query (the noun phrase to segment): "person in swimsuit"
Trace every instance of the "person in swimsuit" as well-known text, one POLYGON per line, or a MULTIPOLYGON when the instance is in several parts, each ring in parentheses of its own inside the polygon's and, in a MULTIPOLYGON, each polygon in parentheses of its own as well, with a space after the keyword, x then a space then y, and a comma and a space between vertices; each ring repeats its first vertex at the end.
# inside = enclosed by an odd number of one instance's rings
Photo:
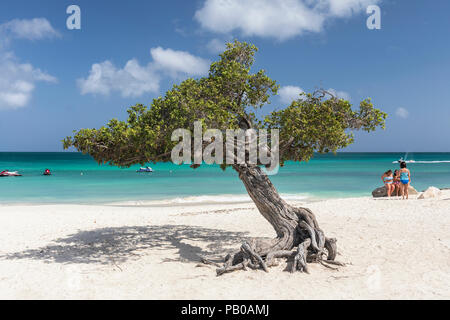
POLYGON ((398 198, 399 194, 399 193, 401 189, 400 175, 399 170, 395 170, 394 173, 394 181, 393 179, 394 189, 398 198))
POLYGON ((388 197, 390 197, 395 187, 393 183, 393 181, 394 179, 392 170, 389 170, 383 174, 381 178, 387 190, 388 197))
POLYGON ((400 163, 400 172, 399 170, 400 176, 400 180, 401 184, 400 184, 402 195, 402 199, 405 199, 405 195, 407 200, 408 198, 409 200, 409 186, 411 182, 411 174, 405 162, 400 163))

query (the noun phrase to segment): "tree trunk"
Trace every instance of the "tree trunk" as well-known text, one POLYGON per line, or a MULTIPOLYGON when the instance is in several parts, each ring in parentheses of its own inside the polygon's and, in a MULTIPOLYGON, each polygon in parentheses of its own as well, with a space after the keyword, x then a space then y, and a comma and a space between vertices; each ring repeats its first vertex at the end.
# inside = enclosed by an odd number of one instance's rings
POLYGON ((252 268, 262 268, 267 272, 267 268, 275 264, 275 259, 283 257, 294 258, 291 271, 299 270, 307 272, 307 262, 326 262, 330 264, 343 265, 334 261, 336 254, 336 240, 325 238, 324 234, 320 228, 313 213, 307 208, 296 208, 290 205, 283 200, 267 176, 260 167, 253 165, 235 165, 234 169, 239 173, 239 177, 244 184, 248 193, 265 219, 271 224, 276 233, 277 237, 271 241, 255 239, 242 245, 241 250, 233 255, 228 255, 225 259, 225 264, 217 270, 218 275, 240 269, 244 269, 248 266, 252 268), (323 255, 327 255, 326 259, 322 259, 323 255))

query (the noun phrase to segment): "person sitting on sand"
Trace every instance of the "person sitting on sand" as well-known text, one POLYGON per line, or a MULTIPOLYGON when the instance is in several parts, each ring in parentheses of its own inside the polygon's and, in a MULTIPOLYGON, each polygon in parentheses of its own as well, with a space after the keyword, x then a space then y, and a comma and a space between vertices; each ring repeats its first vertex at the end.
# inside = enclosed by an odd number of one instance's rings
POLYGON ((388 196, 389 198, 394 190, 395 186, 393 185, 393 181, 394 179, 392 170, 389 170, 383 174, 381 178, 387 190, 387 191, 388 196))
POLYGON ((401 188, 400 175, 399 170, 395 170, 394 173, 394 178, 393 182, 394 186, 394 190, 396 193, 397 198, 399 196, 399 192, 401 192, 401 188))
POLYGON ((409 200, 409 186, 411 182, 411 174, 408 168, 407 167, 406 162, 402 162, 400 165, 400 172, 399 170, 400 176, 400 181, 401 183, 400 188, 401 186, 402 199, 405 199, 405 195, 407 200, 408 198, 409 200))

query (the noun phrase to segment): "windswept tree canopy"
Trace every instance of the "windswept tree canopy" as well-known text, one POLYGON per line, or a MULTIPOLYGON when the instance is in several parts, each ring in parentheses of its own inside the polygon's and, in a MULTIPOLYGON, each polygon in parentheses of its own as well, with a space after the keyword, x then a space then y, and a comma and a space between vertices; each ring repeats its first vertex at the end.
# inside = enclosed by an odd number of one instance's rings
POLYGON ((88 153, 98 162, 124 167, 136 164, 170 161, 171 151, 178 142, 171 141, 172 131, 183 128, 193 131, 194 121, 200 121, 204 129, 217 129, 221 130, 242 128, 265 129, 280 129, 280 159, 282 163, 287 160, 305 161, 311 158, 314 152, 334 152, 353 143, 353 130, 373 131, 378 127, 384 127, 386 114, 373 107, 370 98, 361 102, 358 110, 353 110, 349 102, 338 98, 322 90, 300 96, 282 111, 274 111, 263 119, 256 119, 255 111, 268 104, 271 96, 276 95, 279 87, 276 82, 267 76, 264 69, 252 74, 251 70, 257 48, 253 45, 236 41, 227 45, 227 50, 220 55, 220 59, 212 64, 208 76, 198 79, 188 79, 166 92, 165 96, 153 100, 150 109, 139 103, 129 109, 127 121, 112 120, 105 126, 98 129, 82 129, 63 140, 65 150, 72 146, 84 153, 88 153))

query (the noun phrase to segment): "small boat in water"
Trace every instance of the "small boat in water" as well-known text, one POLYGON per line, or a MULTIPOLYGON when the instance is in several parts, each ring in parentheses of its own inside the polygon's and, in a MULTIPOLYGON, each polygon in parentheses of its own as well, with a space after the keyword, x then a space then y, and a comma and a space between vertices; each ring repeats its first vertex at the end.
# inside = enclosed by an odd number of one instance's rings
POLYGON ((51 174, 50 170, 48 169, 46 169, 43 174, 45 176, 50 176, 51 174))
POLYGON ((12 172, 11 172, 7 170, 0 172, 0 177, 12 177, 23 176, 16 171, 12 172))
POLYGON ((144 167, 146 168, 141 167, 140 169, 135 172, 153 172, 153 169, 150 167, 144 167))
POLYGON ((405 163, 416 163, 416 161, 414 160, 405 160, 402 158, 399 159, 399 160, 392 162, 395 163, 400 163, 400 164, 404 162, 405 163))

